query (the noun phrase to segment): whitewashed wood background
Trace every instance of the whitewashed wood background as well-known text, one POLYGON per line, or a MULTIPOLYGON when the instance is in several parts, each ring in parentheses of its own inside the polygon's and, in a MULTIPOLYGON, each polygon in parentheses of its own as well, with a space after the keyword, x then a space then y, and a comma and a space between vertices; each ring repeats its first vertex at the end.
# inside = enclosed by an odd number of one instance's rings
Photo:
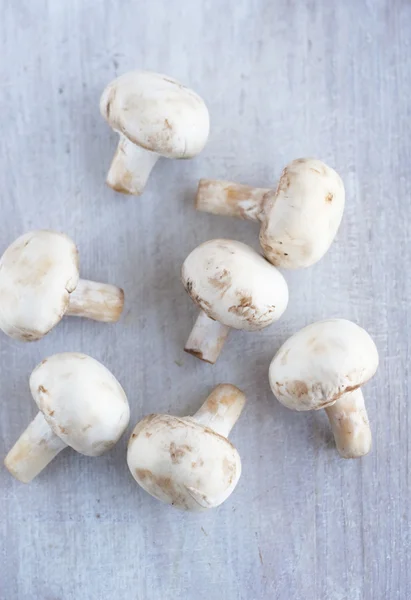
POLYGON ((234 494, 221 508, 202 515, 181 513, 152 499, 133 482, 125 462, 126 435, 111 453, 95 460, 67 450, 29 487, 15 481, 0 468, 0 600, 220 600, 408 600, 411 596, 409 367, 410 363, 411 75, 411 3, 406 0, 173 0, 70 0, 0 0, 0 124, 1 248, 32 227, 65 230, 79 244, 83 276, 122 285, 127 295, 123 321, 112 326, 68 318, 40 343, 22 344, 0 336, 1 386, 0 452, 3 456, 36 412, 27 386, 30 372, 45 355, 68 350, 87 352, 109 367, 127 390, 132 411, 131 427, 145 414, 158 410, 182 415, 195 410, 214 384, 227 380, 243 388, 250 401, 232 436, 243 458, 243 476, 234 494), (233 333, 216 367, 201 363, 181 350, 197 312, 178 280, 183 258, 199 243, 214 237, 234 238, 258 247, 258 228, 249 223, 196 213, 192 205, 197 181, 201 176, 231 179, 266 187, 273 185, 289 160, 306 155, 321 158, 337 169, 346 183, 347 203, 342 227, 328 255, 315 268, 285 273, 290 287, 290 305, 282 321, 260 334, 233 333), (337 316, 352 319, 370 331, 381 353, 381 369, 365 390, 374 437, 373 453, 360 461, 343 461, 336 452, 324 414, 294 414, 279 405, 270 392, 266 373, 273 354, 288 335, 314 320, 337 316), (209 105, 212 126, 210 140, 203 154, 194 161, 162 161, 156 166, 144 196, 139 199, 115 194, 103 181, 117 140, 98 113, 100 91, 113 77, 134 68, 152 69, 177 77, 200 93, 209 105))

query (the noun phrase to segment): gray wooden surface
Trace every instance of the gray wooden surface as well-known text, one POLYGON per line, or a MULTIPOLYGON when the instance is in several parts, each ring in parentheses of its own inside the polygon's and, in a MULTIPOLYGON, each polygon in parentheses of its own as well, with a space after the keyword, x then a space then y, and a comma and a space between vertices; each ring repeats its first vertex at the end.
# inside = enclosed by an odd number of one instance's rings
POLYGON ((28 374, 43 357, 60 351, 79 350, 99 359, 114 372, 128 393, 132 411, 131 427, 145 414, 161 410, 183 415, 195 410, 213 385, 226 380, 245 390, 250 402, 232 437, 243 459, 243 475, 235 492, 223 507, 203 515, 181 513, 155 501, 136 486, 125 464, 126 435, 111 453, 95 460, 66 449, 30 487, 16 482, 0 468, 0 600, 169 600, 363 600, 408 600, 411 596, 409 381, 411 164, 411 3, 406 0, 224 0, 69 1, 0 0, 0 130, 1 248, 32 227, 65 230, 79 245, 83 276, 122 285, 127 295, 123 321, 112 326, 68 318, 39 343, 21 344, 0 336, 1 386, 0 452, 4 455, 36 411, 28 389, 28 374), (258 248, 258 229, 253 224, 196 213, 192 203, 199 176, 231 179, 266 187, 274 184, 283 166, 291 159, 305 155, 321 158, 340 171, 347 190, 346 211, 338 237, 327 256, 312 269, 285 273, 290 287, 290 304, 282 321, 260 334, 233 333, 216 367, 205 365, 181 351, 197 312, 178 280, 183 258, 199 243, 214 237, 237 238, 258 248), (364 326, 376 340, 382 359, 378 375, 364 388, 374 435, 373 453, 360 461, 343 461, 336 453, 324 414, 294 414, 279 405, 268 389, 267 369, 274 352, 291 333, 317 319, 334 316, 349 318, 364 326), (103 182, 117 140, 98 112, 99 95, 108 80, 133 68, 147 68, 175 76, 198 91, 209 105, 212 127, 209 143, 201 156, 192 161, 161 161, 155 168, 145 195, 139 199, 115 194, 103 182))

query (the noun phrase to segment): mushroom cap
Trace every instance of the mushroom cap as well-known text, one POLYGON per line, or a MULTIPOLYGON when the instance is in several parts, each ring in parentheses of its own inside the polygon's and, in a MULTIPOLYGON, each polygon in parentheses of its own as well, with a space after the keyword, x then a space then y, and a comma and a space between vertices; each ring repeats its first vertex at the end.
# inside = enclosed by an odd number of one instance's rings
POLYGON ((210 429, 197 423, 191 418, 182 418, 166 415, 149 415, 137 424, 129 440, 127 456, 127 462, 134 479, 150 494, 160 500, 182 509, 191 510, 201 510, 217 506, 224 502, 233 491, 241 474, 241 462, 239 454, 229 440, 210 429))
POLYGON ((299 411, 324 408, 333 404, 345 393, 355 390, 370 379, 376 372, 379 360, 376 346, 368 333, 353 322, 342 319, 331 319, 314 323, 304 328, 289 338, 281 347, 272 360, 269 371, 269 378, 272 391, 280 402, 288 408, 299 411))
POLYGON ((5 333, 13 338, 26 341, 38 340, 46 334, 61 320, 68 306, 70 293, 76 288, 79 276, 78 253, 74 242, 66 235, 51 231, 38 230, 27 233, 13 242, 4 253, 0 260, 0 294, 1 298, 0 317, 0 327, 5 333))
POLYGON ((260 232, 260 243, 268 260, 278 267, 289 268, 307 267, 319 261, 330 247, 341 223, 345 201, 344 185, 338 174, 324 163, 315 159, 298 159, 291 162, 283 171, 276 192, 268 196, 264 208, 265 217, 260 232))
POLYGON ((207 141, 209 132, 209 114, 204 101, 194 92, 168 76, 146 71, 134 71, 125 74, 111 82, 103 92, 100 102, 100 112, 112 128, 125 136, 133 143, 143 148, 169 158, 191 158, 200 153, 207 141))
POLYGON ((130 413, 127 398, 124 391, 119 383, 109 370, 96 360, 86 355, 78 353, 60 353, 52 356, 42 361, 32 372, 29 383, 31 392, 39 409, 55 434, 76 451, 89 456, 98 456, 114 446, 128 425, 130 413))
POLYGON ((280 318, 286 308, 288 301, 288 286, 282 274, 249 246, 236 241, 221 239, 216 239, 204 243, 193 250, 184 262, 182 269, 182 280, 186 290, 192 298, 209 317, 229 327, 251 331, 262 329, 280 318))

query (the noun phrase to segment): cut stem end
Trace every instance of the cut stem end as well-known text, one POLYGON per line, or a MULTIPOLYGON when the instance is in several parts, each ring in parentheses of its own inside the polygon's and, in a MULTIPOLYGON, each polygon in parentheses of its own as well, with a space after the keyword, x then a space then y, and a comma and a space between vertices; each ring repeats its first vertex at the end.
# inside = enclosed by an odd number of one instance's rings
POLYGON ((230 329, 229 327, 211 319, 201 310, 196 321, 185 346, 184 350, 189 353, 202 360, 211 364, 215 363, 219 356, 226 340, 230 329))
POLYGON ((28 483, 34 479, 57 455, 57 454, 67 446, 52 430, 46 421, 42 413, 40 411, 8 453, 4 461, 5 466, 8 470, 15 478, 24 483, 28 483))
POLYGON ((365 406, 364 399, 361 389, 357 389, 342 396, 331 406, 325 408, 334 436, 338 451, 343 458, 359 458, 365 455, 370 451, 372 443, 372 436, 368 417, 365 406))
POLYGON ((124 135, 120 134, 120 140, 108 173, 106 181, 109 186, 117 192, 140 196, 144 190, 150 174, 160 155, 143 148, 133 143, 129 140, 124 135))

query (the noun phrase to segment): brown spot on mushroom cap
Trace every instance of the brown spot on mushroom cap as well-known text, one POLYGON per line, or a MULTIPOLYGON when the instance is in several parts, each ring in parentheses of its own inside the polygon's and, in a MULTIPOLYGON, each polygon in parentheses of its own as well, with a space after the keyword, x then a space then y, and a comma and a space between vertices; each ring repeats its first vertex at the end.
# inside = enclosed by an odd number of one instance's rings
MULTIPOLYGON (((261 229, 259 238, 262 249, 266 258, 269 262, 275 266, 285 266, 290 263, 288 263, 288 259, 284 259, 284 253, 283 249, 274 247, 274 242, 268 243, 265 238, 265 230, 263 226, 261 229)), ((275 242, 281 246, 282 242, 275 242)))
POLYGON ((188 453, 192 452, 192 447, 188 445, 184 444, 180 446, 176 446, 175 442, 171 442, 170 444, 169 451, 171 460, 173 464, 179 464, 184 456, 188 453))
POLYGON ((329 192, 325 198, 325 200, 327 203, 331 203, 333 199, 334 195, 330 192, 330 194, 329 192))
POLYGON ((313 252, 313 244, 308 241, 298 247, 294 245, 292 241, 285 239, 283 241, 275 240, 269 237, 266 239, 267 229, 263 224, 261 228, 259 238, 262 249, 266 259, 275 266, 282 268, 296 268, 297 262, 302 261, 307 267, 310 263, 313 252), (289 252, 284 252, 285 248, 289 252), (283 243, 285 246, 281 247, 283 243))
POLYGON ((166 426, 173 430, 182 429, 186 429, 188 424, 194 426, 192 422, 182 418, 166 415, 156 415, 159 422, 162 424, 164 423, 164 420, 166 420, 166 426))
MULTIPOLYGON (((128 448, 135 438, 150 425, 150 423, 158 418, 158 415, 154 414, 150 414, 139 422, 134 429, 128 441, 127 446, 128 448)), ((146 431, 145 432, 146 437, 150 437, 153 433, 146 431), (149 435, 146 434, 149 433, 149 435)))
POLYGON ((254 303, 251 295, 242 295, 242 292, 239 292, 240 300, 238 304, 229 307, 228 312, 231 312, 244 319, 249 323, 254 325, 263 327, 265 324, 269 324, 272 321, 275 310, 275 305, 267 306, 264 312, 259 311, 257 307, 254 303))
POLYGON ((30 332, 21 330, 19 333, 19 337, 21 340, 28 341, 36 341, 42 338, 44 334, 41 332, 30 332))
POLYGON ((225 457, 224 458, 222 464, 223 471, 224 475, 228 478, 228 482, 230 486, 231 485, 234 479, 236 472, 236 465, 225 457))
POLYGON ((215 316, 212 311, 211 303, 204 299, 199 296, 194 289, 194 283, 190 278, 185 279, 183 275, 183 284, 187 292, 193 301, 206 313, 208 317, 214 320, 217 320, 215 316))
POLYGON ((240 298, 239 304, 229 307, 228 311, 242 317, 250 318, 249 311, 256 311, 256 307, 253 303, 251 295, 245 295, 240 298))
POLYGON ((161 476, 157 476, 155 479, 155 483, 166 493, 172 496, 174 491, 174 485, 171 478, 169 477, 161 476))
POLYGON ((140 479, 143 481, 146 479, 153 478, 153 475, 151 471, 147 469, 141 469, 137 468, 136 470, 135 468, 135 473, 138 479, 140 479))
POLYGON ((300 380, 294 380, 296 381, 292 381, 287 384, 287 390, 289 394, 295 397, 300 398, 308 393, 308 387, 306 383, 300 380))
POLYGON ((48 394, 48 391, 43 385, 39 385, 38 388, 38 393, 48 394))
POLYGON ((187 293, 191 295, 192 290, 193 286, 193 281, 191 279, 187 279, 186 283, 185 284, 185 288, 187 292, 187 293))
POLYGON ((145 149, 161 153, 159 154, 173 152, 173 139, 174 139, 172 126, 165 123, 164 128, 152 134, 147 136, 147 140, 146 143, 142 143, 140 140, 136 143, 145 149))
POLYGON ((221 298, 223 298, 225 294, 231 286, 231 276, 227 269, 223 269, 221 272, 217 273, 211 277, 208 278, 209 283, 214 287, 221 291, 221 298))

